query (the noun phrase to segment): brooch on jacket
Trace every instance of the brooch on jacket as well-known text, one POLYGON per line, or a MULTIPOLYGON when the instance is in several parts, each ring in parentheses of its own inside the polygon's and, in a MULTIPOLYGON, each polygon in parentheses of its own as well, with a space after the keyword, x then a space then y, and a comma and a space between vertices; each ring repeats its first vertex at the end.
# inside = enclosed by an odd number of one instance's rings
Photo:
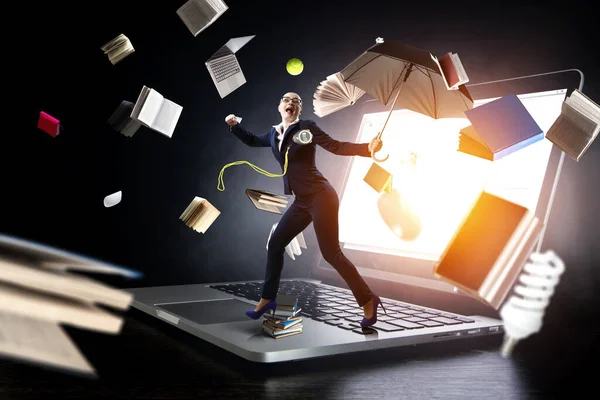
POLYGON ((303 145, 310 144, 312 141, 313 135, 311 131, 307 129, 305 129, 298 132, 293 135, 293 141, 298 144, 303 145))

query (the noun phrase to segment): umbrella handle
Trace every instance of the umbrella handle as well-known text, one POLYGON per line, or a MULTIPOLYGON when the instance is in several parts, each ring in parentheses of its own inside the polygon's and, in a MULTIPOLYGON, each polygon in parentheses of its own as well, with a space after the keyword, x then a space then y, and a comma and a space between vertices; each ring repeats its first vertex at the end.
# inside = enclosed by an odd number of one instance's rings
MULTIPOLYGON (((372 149, 371 154, 372 159, 378 162, 382 162, 387 160, 389 158, 389 154, 384 157, 385 158, 379 159, 375 156, 375 153, 372 149)), ((377 139, 381 139, 383 131, 380 131, 377 135, 376 137, 377 139)))
POLYGON ((378 159, 375 155, 374 151, 371 151, 371 155, 372 159, 378 162, 382 162, 386 161, 389 157, 389 154, 384 157, 385 158, 379 159, 378 159))

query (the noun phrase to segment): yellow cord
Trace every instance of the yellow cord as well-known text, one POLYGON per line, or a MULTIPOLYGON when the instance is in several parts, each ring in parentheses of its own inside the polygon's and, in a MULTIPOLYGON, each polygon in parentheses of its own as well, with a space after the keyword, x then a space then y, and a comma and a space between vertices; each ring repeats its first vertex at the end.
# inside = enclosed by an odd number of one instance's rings
POLYGON ((251 167, 256 171, 270 178, 281 177, 285 175, 287 171, 289 147, 285 155, 284 169, 282 174, 274 174, 264 170, 261 168, 247 161, 238 161, 230 163, 224 166, 221 170, 218 177, 218 182, 217 189, 220 191, 225 191, 225 187, 223 179, 223 176, 225 169, 231 166, 238 165, 247 164, 251 167))

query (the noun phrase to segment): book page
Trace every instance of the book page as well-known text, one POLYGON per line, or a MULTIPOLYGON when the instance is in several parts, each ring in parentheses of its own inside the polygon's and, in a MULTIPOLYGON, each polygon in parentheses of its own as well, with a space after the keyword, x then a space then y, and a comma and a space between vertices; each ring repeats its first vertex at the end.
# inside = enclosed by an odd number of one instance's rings
POLYGON ((579 128, 585 136, 592 137, 598 125, 598 124, 591 119, 587 116, 581 113, 571 104, 567 100, 562 104, 561 115, 565 116, 579 128))
POLYGON ((61 324, 65 324, 79 328, 114 334, 120 331, 122 324, 121 318, 90 304, 76 302, 68 299, 16 287, 0 283, 0 312, 4 312, 61 324))
POLYGON ((137 119, 140 122, 151 128, 153 126, 162 106, 164 98, 160 93, 153 89, 149 89, 147 96, 144 101, 139 112, 137 119))
POLYGON ((177 124, 182 111, 182 106, 179 105, 165 98, 157 114, 156 118, 152 124, 151 128, 169 137, 172 137, 175 128, 177 124))
POLYGON ((469 79, 463 65, 459 58, 458 54, 454 53, 451 56, 456 72, 458 75, 459 80, 458 84, 464 84, 470 81, 469 80, 469 79))
POLYGON ((8 357, 87 374, 95 375, 95 371, 61 327, 54 323, 0 312, 0 355, 8 357))
POLYGON ((580 92, 576 90, 564 101, 596 124, 600 123, 600 107, 580 92))

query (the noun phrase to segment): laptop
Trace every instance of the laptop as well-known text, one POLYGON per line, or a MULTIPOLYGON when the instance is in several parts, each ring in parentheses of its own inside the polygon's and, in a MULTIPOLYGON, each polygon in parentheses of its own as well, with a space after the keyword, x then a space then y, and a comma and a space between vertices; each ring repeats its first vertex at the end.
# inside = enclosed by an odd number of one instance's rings
POLYGON ((248 43, 256 35, 242 37, 234 38, 231 39, 215 53, 211 56, 209 60, 205 63, 215 86, 222 99, 247 82, 236 57, 235 53, 248 43))
MULTIPOLYGON (((561 151, 546 139, 487 165, 482 171, 474 171, 473 165, 482 165, 485 160, 456 151, 459 129, 469 125, 467 118, 426 121, 423 116, 407 110, 395 110, 388 123, 390 131, 383 138, 388 150, 402 144, 408 153, 393 155, 395 182, 405 183, 400 189, 413 200, 414 212, 421 220, 421 230, 418 237, 403 241, 393 234, 377 213, 376 192, 367 187, 363 179, 372 162, 371 158, 353 157, 347 161, 347 167, 340 195, 340 240, 343 252, 356 266, 373 291, 381 297, 388 314, 379 310, 378 321, 372 329, 361 329, 358 323, 362 318, 362 310, 335 270, 320 256, 305 277, 281 280, 279 294, 298 296, 303 318, 303 333, 276 340, 263 332, 262 320, 248 320, 243 311, 255 308, 260 297, 262 281, 224 282, 173 286, 143 287, 128 289, 134 296, 132 307, 250 361, 262 363, 273 363, 443 341, 466 339, 503 333, 503 325, 496 311, 461 292, 455 287, 434 277, 433 268, 475 196, 483 189, 529 207, 541 221, 547 222, 562 161, 561 151), (439 181, 451 179, 461 188, 454 193, 448 192, 449 184, 439 181), (440 172, 439 157, 449 157, 460 162, 442 164, 444 171, 440 172), (427 148, 433 139, 444 143, 427 148), (410 136, 419 138, 411 145, 410 136), (402 135, 404 131, 421 135, 402 135), (427 180, 428 184, 416 185, 427 180)), ((540 127, 546 132, 560 113, 562 103, 571 90, 577 87, 575 79, 568 79, 570 84, 557 86, 556 80, 546 80, 544 85, 525 79, 499 84, 474 85, 469 89, 477 106, 511 93, 517 94, 540 127)), ((362 103, 360 127, 356 127, 356 142, 367 142, 380 130, 387 113, 386 109, 375 101, 362 103)), ((385 167, 393 169, 389 161, 385 167)))

